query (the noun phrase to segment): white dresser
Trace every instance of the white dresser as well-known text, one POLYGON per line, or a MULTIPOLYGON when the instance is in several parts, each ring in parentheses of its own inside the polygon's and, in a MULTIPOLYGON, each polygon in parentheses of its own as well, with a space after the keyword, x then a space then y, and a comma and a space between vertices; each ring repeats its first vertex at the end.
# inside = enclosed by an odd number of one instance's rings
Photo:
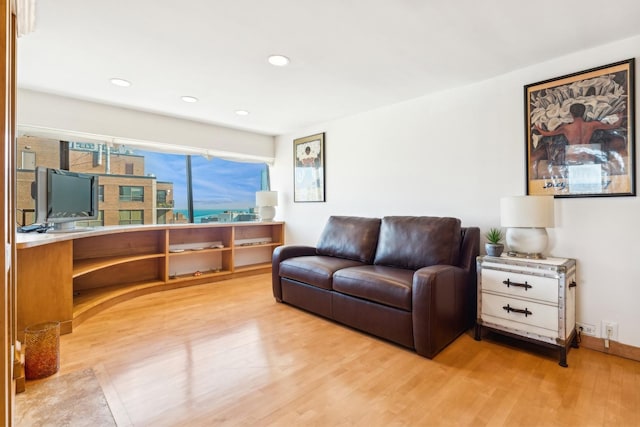
POLYGON ((560 366, 567 367, 566 357, 569 345, 577 346, 575 320, 576 263, 574 259, 558 258, 548 258, 539 260, 518 258, 505 255, 499 257, 483 256, 477 257, 478 287, 477 320, 475 334, 475 340, 481 340, 483 328, 550 347, 560 349, 560 366))

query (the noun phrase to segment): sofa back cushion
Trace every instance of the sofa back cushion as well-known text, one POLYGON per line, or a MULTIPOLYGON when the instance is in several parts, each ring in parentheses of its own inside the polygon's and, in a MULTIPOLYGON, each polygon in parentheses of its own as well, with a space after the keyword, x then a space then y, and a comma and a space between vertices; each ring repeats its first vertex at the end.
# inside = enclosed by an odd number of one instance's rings
POLYGON ((316 250, 319 255, 324 255, 360 261, 367 263, 372 263, 376 248, 381 220, 378 218, 370 218, 343 216, 331 216, 328 221, 319 239, 316 250))
POLYGON ((382 218, 380 233, 374 263, 378 265, 383 265, 416 270, 420 268, 439 264, 458 265, 461 239, 461 224, 459 219, 447 217, 420 217, 395 216, 382 218))

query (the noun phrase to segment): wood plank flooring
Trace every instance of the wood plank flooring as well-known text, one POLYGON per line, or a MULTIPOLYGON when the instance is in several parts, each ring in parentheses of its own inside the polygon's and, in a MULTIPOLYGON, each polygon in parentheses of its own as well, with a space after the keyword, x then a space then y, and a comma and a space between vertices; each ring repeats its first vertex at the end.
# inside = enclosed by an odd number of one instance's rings
POLYGON ((640 426, 640 363, 582 348, 569 351, 568 368, 559 368, 556 353, 489 335, 479 342, 474 341, 470 330, 432 360, 425 359, 408 350, 274 301, 271 294, 270 273, 147 295, 114 306, 81 324, 72 334, 61 336, 61 373, 93 367, 119 426, 152 426, 400 426, 640 426))

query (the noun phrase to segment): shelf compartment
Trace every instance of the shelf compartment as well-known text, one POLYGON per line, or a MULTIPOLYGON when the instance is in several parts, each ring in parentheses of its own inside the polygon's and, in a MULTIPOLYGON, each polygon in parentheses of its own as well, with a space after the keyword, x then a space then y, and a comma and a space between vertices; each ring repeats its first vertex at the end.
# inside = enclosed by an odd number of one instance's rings
POLYGON ((216 249, 211 250, 193 251, 188 251, 181 253, 171 254, 168 260, 167 273, 167 278, 176 277, 187 277, 196 278, 193 273, 199 271, 203 273, 216 270, 223 271, 232 271, 232 252, 230 249, 224 250, 216 249))
POLYGON ((73 240, 73 256, 74 264, 86 259, 102 258, 124 256, 145 255, 165 252, 166 235, 164 230, 150 230, 146 231, 119 232, 114 234, 81 238, 73 240))
POLYGON ((74 291, 73 302, 73 327, 75 328, 85 320, 104 310, 117 304, 139 296, 170 289, 176 288, 177 286, 168 285, 163 281, 155 280, 138 282, 115 285, 89 289, 78 290, 74 291))
POLYGON ((226 248, 231 247, 232 237, 232 227, 203 227, 201 228, 178 228, 169 230, 169 250, 174 249, 185 249, 185 251, 195 248, 204 248, 208 249, 212 244, 222 244, 226 248))
POLYGON ((157 258, 163 258, 164 254, 154 253, 156 254, 143 254, 131 256, 116 256, 97 258, 82 259, 74 261, 73 270, 73 277, 74 279, 83 275, 105 268, 117 265, 141 260, 157 258))
POLYGON ((234 251, 234 271, 239 271, 251 269, 253 265, 270 265, 272 260, 273 248, 278 244, 267 244, 263 245, 257 245, 242 247, 242 249, 237 247, 234 251))
POLYGON ((164 256, 155 255, 153 256, 142 256, 138 259, 126 259, 131 257, 123 257, 115 259, 123 262, 112 263, 101 268, 93 268, 93 270, 77 276, 73 277, 73 291, 84 290, 101 287, 109 287, 115 285, 142 282, 164 281, 164 276, 166 261, 164 256))
POLYGON ((281 245, 283 241, 283 224, 273 224, 275 223, 259 224, 254 223, 252 224, 236 225, 234 228, 234 246, 236 249, 240 247, 251 247, 255 245, 241 246, 245 243, 257 243, 262 244, 281 245))
POLYGON ((252 272, 259 270, 271 269, 271 263, 269 262, 265 262, 263 263, 249 264, 241 266, 236 267, 234 270, 235 273, 252 272))

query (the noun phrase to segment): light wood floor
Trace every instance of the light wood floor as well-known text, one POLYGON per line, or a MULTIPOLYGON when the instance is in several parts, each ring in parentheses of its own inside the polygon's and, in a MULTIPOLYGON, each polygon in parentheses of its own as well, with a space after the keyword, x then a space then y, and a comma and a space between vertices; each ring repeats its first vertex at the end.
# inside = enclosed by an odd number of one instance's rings
POLYGON ((586 349, 572 349, 568 356, 569 368, 558 367, 556 352, 526 348, 492 335, 476 343, 469 331, 432 360, 425 359, 410 351, 274 301, 271 294, 270 275, 266 274, 144 296, 115 306, 79 326, 72 334, 61 336, 61 374, 85 368, 94 368, 119 426, 201 426, 218 425, 243 426, 441 426, 640 426, 640 363, 586 349))

